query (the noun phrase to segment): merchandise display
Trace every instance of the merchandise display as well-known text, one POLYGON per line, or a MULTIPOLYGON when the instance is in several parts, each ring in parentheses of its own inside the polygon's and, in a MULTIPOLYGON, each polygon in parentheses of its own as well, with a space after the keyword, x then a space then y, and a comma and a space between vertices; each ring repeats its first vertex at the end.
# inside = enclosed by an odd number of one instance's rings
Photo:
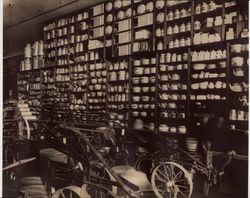
MULTIPOLYGON (((17 75, 18 100, 26 105, 37 120, 42 132, 47 131, 46 135, 38 135, 46 147, 39 151, 39 156, 50 169, 52 177, 58 178, 67 176, 66 183, 57 188, 48 182, 50 188, 56 190, 53 197, 66 197, 68 191, 79 197, 145 197, 192 197, 192 193, 201 188, 204 194, 208 196, 210 187, 218 181, 221 185, 225 167, 234 159, 246 160, 247 151, 240 147, 239 142, 243 145, 247 144, 249 117, 249 23, 247 2, 232 0, 107 0, 43 23, 43 39, 24 46, 24 57, 17 75), (205 186, 195 185, 201 179, 193 176, 200 173, 205 186), (222 155, 225 160, 217 161, 222 155)), ((45 183, 38 178, 27 179, 29 184, 39 183, 38 187, 30 188, 21 185, 21 192, 31 194, 38 190, 46 194, 45 183)))
MULTIPOLYGON (((82 12, 50 22, 44 28, 44 53, 42 52, 43 42, 35 42, 33 46, 26 44, 24 66, 30 70, 29 64, 31 56, 45 55, 45 68, 41 69, 41 87, 43 91, 41 102, 46 106, 43 111, 53 112, 54 119, 64 121, 70 120, 78 122, 105 118, 110 121, 110 125, 115 126, 132 128, 140 120, 142 128, 165 132, 190 134, 207 126, 206 120, 219 116, 226 124, 226 120, 239 120, 232 115, 244 114, 244 120, 247 120, 247 112, 230 108, 231 101, 230 92, 245 92, 248 86, 246 79, 240 82, 234 80, 244 78, 247 73, 245 66, 249 63, 244 54, 248 54, 248 44, 246 38, 248 29, 246 13, 236 9, 238 4, 234 1, 228 2, 211 1, 207 2, 195 2, 187 0, 173 3, 163 1, 149 2, 137 1, 126 4, 122 1, 107 2, 82 12), (229 110, 222 113, 213 108, 218 105, 229 110), (48 105, 52 105, 50 111, 48 105)), ((20 90, 29 90, 29 83, 20 80, 20 90)), ((247 106, 247 94, 237 98, 247 106)), ((228 128, 235 129, 240 128, 233 124, 228 128)), ((34 84, 31 89, 40 88, 34 84)), ((33 63, 33 69, 38 68, 33 63)), ((40 104, 37 100, 32 103, 40 104)), ((35 94, 33 90, 30 94, 35 94)))

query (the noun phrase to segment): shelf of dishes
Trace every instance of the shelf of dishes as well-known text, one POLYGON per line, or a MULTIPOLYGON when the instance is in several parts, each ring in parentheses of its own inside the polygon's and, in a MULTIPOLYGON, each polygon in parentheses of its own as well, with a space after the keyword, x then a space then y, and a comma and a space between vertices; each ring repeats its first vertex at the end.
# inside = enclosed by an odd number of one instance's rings
POLYGON ((248 93, 249 85, 247 75, 248 77, 248 70, 249 56, 248 58, 249 45, 248 41, 244 40, 241 42, 233 42, 230 46, 230 61, 231 65, 230 70, 230 85, 229 83, 231 93, 230 95, 231 99, 230 101, 229 120, 230 124, 229 128, 232 130, 248 130, 248 112, 249 102, 248 93))

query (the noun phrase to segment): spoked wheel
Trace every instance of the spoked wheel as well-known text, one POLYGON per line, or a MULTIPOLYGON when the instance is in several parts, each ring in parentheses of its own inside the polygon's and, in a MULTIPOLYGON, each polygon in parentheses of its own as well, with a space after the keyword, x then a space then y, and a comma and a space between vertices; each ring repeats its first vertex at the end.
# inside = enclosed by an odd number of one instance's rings
POLYGON ((52 196, 52 198, 91 198, 89 194, 88 194, 86 190, 86 186, 83 186, 82 188, 75 186, 67 186, 67 187, 57 190, 52 196))
POLYGON ((190 198, 193 190, 193 184, 191 174, 184 168, 180 165, 174 162, 164 162, 157 166, 154 170, 151 177, 151 182, 154 192, 158 198, 190 198))

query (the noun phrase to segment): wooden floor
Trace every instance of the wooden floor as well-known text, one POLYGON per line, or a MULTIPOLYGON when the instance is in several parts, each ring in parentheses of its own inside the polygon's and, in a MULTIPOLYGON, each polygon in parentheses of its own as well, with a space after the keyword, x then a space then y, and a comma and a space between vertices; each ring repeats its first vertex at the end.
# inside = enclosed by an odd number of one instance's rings
MULTIPOLYGON (((247 198, 247 183, 246 185, 238 186, 238 188, 235 187, 237 186, 230 185, 231 181, 225 177, 224 182, 222 186, 222 188, 214 187, 211 188, 209 194, 208 198, 247 198)), ((3 197, 10 198, 15 198, 19 195, 18 191, 19 187, 18 181, 7 184, 4 180, 3 185, 3 197)), ((41 171, 36 168, 38 167, 36 163, 27 166, 20 170, 18 177, 27 176, 39 176, 40 173, 41 175, 41 171)), ((192 195, 192 198, 207 198, 207 196, 202 195, 202 186, 201 188, 202 179, 198 178, 194 181, 194 191, 192 195)), ((154 198, 156 197, 153 192, 148 192, 150 193, 145 193, 144 198, 154 198)))

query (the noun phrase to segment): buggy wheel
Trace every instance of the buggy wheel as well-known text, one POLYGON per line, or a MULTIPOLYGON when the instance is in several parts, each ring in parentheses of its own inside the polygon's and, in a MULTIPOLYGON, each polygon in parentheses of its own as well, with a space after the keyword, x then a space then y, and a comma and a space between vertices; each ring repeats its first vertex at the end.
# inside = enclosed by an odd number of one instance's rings
POLYGON ((62 188, 56 191, 52 196, 52 198, 90 198, 90 197, 86 190, 86 185, 83 185, 82 188, 75 186, 68 186, 64 188, 62 188))
POLYGON ((190 198, 193 190, 193 185, 192 178, 189 172, 182 166, 174 162, 163 162, 155 168, 152 174, 151 178, 151 182, 153 190, 155 194, 158 198, 190 198))

